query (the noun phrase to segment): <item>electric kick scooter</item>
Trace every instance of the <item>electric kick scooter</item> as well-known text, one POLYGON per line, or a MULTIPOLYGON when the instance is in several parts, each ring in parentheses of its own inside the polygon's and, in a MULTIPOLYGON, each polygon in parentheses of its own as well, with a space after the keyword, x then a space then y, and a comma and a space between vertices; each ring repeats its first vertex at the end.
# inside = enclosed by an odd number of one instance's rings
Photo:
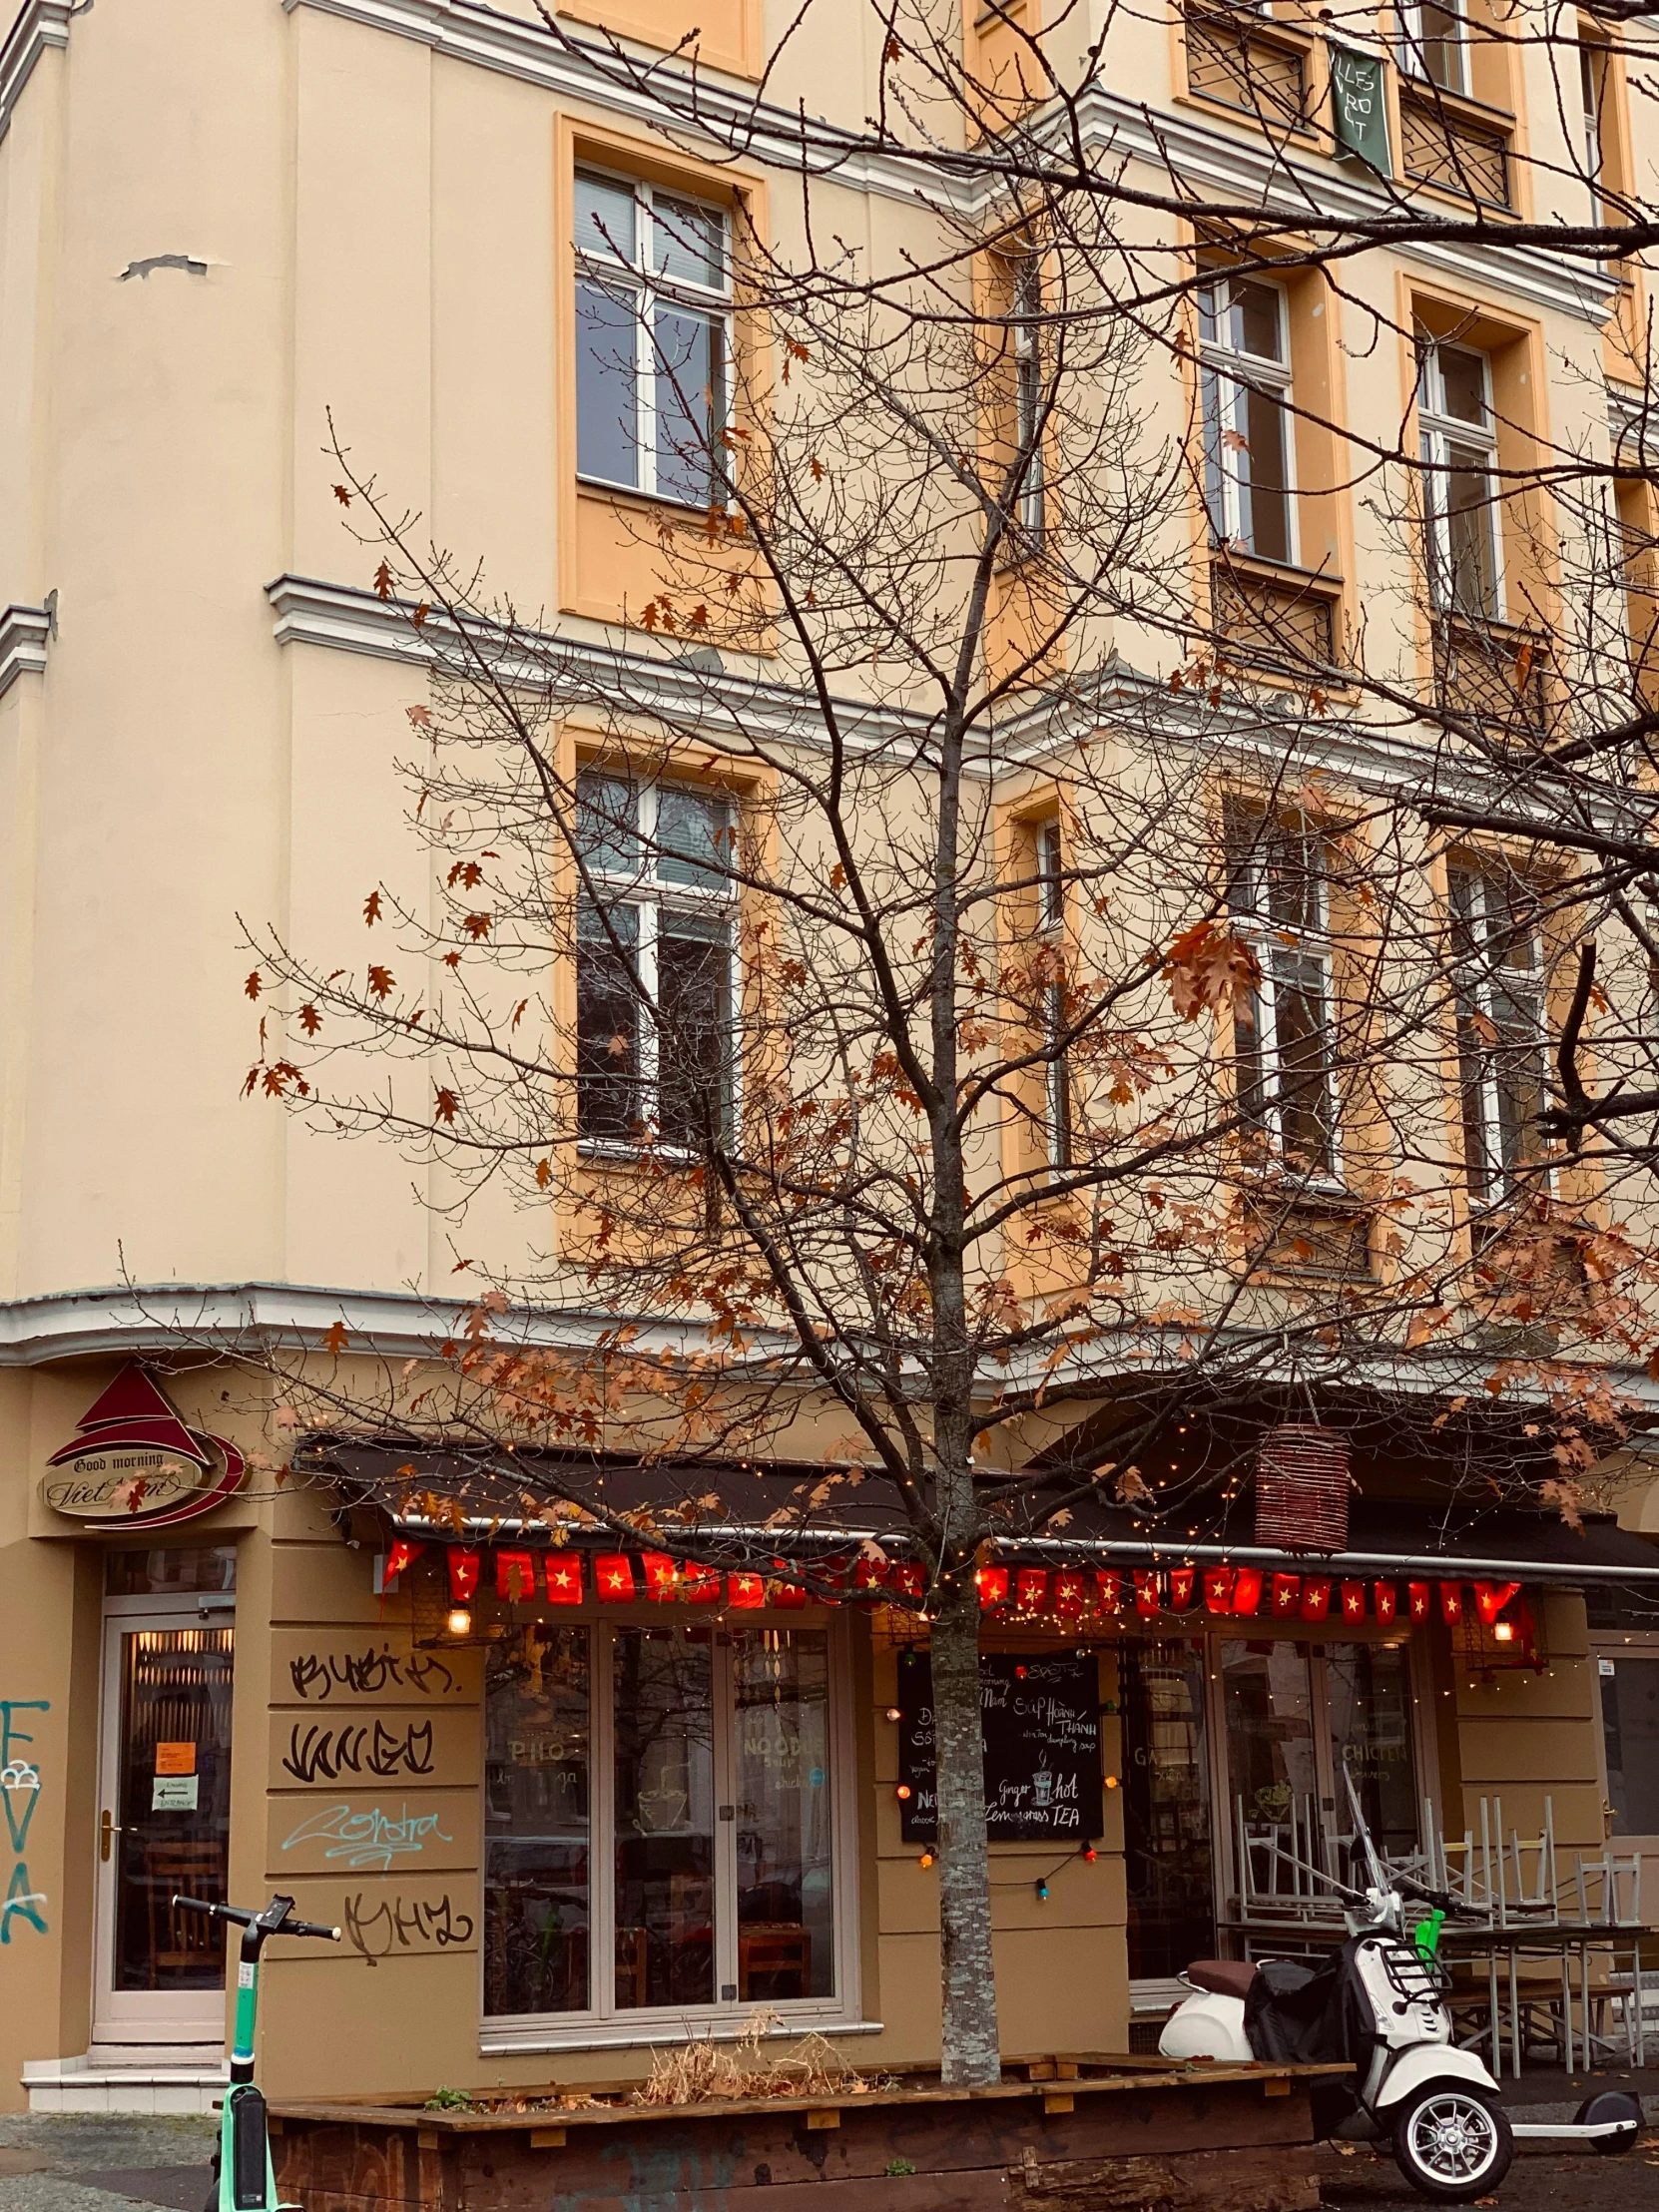
POLYGON ((200 1914, 242 1927, 234 2041, 229 2084, 223 2103, 220 2142, 213 2159, 216 2185, 204 2212, 300 2212, 300 2208, 278 2204, 270 2152, 266 2101, 254 2081, 259 1962, 266 1939, 278 1934, 339 1941, 341 1929, 305 1923, 292 1918, 294 1899, 275 1894, 262 1913, 175 1895, 173 1909, 200 1914))

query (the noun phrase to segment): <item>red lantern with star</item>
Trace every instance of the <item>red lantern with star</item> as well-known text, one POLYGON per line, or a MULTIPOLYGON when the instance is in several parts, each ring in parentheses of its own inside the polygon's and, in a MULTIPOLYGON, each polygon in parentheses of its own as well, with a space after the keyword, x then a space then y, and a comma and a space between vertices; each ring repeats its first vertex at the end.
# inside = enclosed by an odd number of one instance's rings
POLYGON ((447 1555, 447 1570, 452 1601, 457 1605, 465 1605, 470 1602, 478 1587, 481 1565, 481 1553, 477 1550, 451 1546, 447 1555))
POLYGON ((1482 1626, 1489 1628, 1495 1625, 1500 1614, 1521 1586, 1518 1582, 1493 1583, 1477 1581, 1474 1587, 1477 1615, 1482 1626))
POLYGON ((1461 1583, 1442 1581, 1438 1584, 1441 1615, 1447 1626, 1455 1626, 1460 1622, 1462 1610, 1461 1583))
POLYGON ((556 1604, 578 1604, 582 1601, 583 1589, 580 1554, 565 1551, 549 1552, 544 1559, 544 1576, 549 1602, 556 1604))
POLYGON ((692 1605, 718 1604, 722 1593, 722 1577, 719 1569, 707 1564, 688 1563, 682 1568, 680 1594, 683 1602, 692 1605))
POLYGON ((1021 1614, 1034 1614, 1043 1611, 1047 1601, 1048 1579, 1047 1570, 1042 1568, 1022 1568, 1017 1571, 1015 1578, 1015 1593, 1016 1611, 1021 1614))
POLYGON ((805 1587, 797 1583, 774 1579, 766 1584, 766 1602, 777 1609, 804 1609, 808 1603, 808 1594, 805 1587))
POLYGON ((1381 1625, 1390 1625, 1395 1620, 1397 1607, 1397 1592, 1394 1583, 1378 1581, 1373 1584, 1373 1603, 1376 1618, 1381 1625))
POLYGON ((1344 1580, 1341 1587, 1342 1616, 1345 1622, 1363 1621, 1366 1616, 1366 1596, 1364 1583, 1360 1581, 1344 1580))
POLYGON ((920 1561, 902 1561, 889 1569, 889 1586, 902 1596, 914 1600, 924 1599, 927 1593, 927 1570, 920 1561))
POLYGON ((855 1568, 854 1587, 858 1594, 868 1596, 876 1594, 886 1586, 890 1571, 887 1561, 860 1557, 855 1568))
POLYGON ((1160 1577, 1155 1569, 1134 1570, 1135 1611, 1143 1617, 1156 1615, 1161 1610, 1160 1577))
POLYGON ((766 1580, 757 1572, 734 1572, 727 1576, 727 1601, 735 1609, 759 1609, 766 1603, 766 1580))
POLYGON ((678 1585, 678 1571, 676 1562, 672 1556, 656 1551, 646 1551, 641 1559, 646 1597, 654 1602, 667 1603, 676 1597, 678 1585))
POLYGON ((975 1579, 978 1590, 980 1607, 984 1612, 1005 1606, 1008 1598, 1010 1579, 1009 1568, 997 1565, 986 1565, 975 1570, 975 1579))
POLYGON ((635 1580, 632 1562, 627 1553, 599 1554, 594 1561, 596 1593, 600 1599, 609 1602, 631 1602, 635 1595, 635 1580))
POLYGON ((1182 1611, 1189 1609, 1192 1605, 1196 1582, 1196 1570, 1189 1566, 1171 1570, 1169 1579, 1170 1583, 1171 1606, 1173 1610, 1182 1611))
POLYGON ((1251 1567, 1241 1567, 1235 1576, 1232 1595, 1232 1611, 1235 1616, 1247 1617, 1256 1615, 1261 1600, 1264 1578, 1261 1570, 1251 1567))
POLYGON ((1302 1619, 1312 1622, 1322 1622, 1328 1618, 1333 1587, 1332 1577, 1310 1576, 1303 1579, 1300 1615, 1302 1619))
POLYGON ((534 1560, 528 1550, 504 1549, 495 1553, 495 1571, 496 1593, 499 1598, 512 1603, 534 1598, 536 1580, 534 1560))
POLYGON ((1095 1605, 1097 1613, 1106 1617, 1116 1616, 1120 1611, 1122 1595, 1122 1576, 1117 1570, 1097 1570, 1095 1577, 1095 1605))
POLYGON ((1235 1571, 1225 1565, 1213 1565, 1206 1569, 1204 1575, 1204 1599, 1206 1610, 1213 1615, 1225 1615, 1231 1612, 1235 1571))
POLYGON ((1271 1606, 1274 1617, 1286 1618, 1294 1615, 1299 1607, 1302 1585, 1300 1576, 1293 1574, 1277 1573, 1272 1577, 1271 1592, 1271 1606))
POLYGON ((390 1586, 424 1549, 423 1543, 399 1537, 393 1540, 385 1556, 382 1575, 382 1587, 390 1586))
POLYGON ((1426 1622, 1430 1616, 1432 1598, 1431 1587, 1428 1582, 1412 1581, 1407 1583, 1407 1597, 1409 1616, 1413 1623, 1426 1622))
POLYGON ((1062 1570, 1055 1573, 1053 1580, 1053 1607, 1061 1621, 1075 1621, 1081 1619, 1086 1605, 1087 1583, 1084 1573, 1073 1570, 1062 1570))

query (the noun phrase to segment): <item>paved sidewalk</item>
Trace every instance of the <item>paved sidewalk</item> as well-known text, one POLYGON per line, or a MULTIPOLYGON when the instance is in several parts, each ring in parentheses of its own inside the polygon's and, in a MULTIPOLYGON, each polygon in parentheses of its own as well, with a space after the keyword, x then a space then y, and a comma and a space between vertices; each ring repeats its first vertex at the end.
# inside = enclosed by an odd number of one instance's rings
POLYGON ((218 2131, 218 2115, 156 2117, 91 2115, 0 2115, 0 2212, 128 2212, 133 2205, 151 2212, 203 2212, 210 2189, 210 2160, 218 2131))

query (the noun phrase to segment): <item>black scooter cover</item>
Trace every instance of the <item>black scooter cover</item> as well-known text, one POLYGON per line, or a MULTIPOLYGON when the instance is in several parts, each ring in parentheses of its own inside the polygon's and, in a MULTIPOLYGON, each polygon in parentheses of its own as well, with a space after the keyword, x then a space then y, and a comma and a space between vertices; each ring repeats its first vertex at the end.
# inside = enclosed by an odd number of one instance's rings
POLYGON ((1345 2061, 1358 2067, 1368 2055, 1376 2032, 1371 2006, 1354 1965, 1354 1954, 1366 1937, 1351 1938, 1317 1971, 1296 1960, 1264 1960, 1245 2001, 1245 2029, 1253 2054, 1259 2059, 1304 2063, 1345 2061))

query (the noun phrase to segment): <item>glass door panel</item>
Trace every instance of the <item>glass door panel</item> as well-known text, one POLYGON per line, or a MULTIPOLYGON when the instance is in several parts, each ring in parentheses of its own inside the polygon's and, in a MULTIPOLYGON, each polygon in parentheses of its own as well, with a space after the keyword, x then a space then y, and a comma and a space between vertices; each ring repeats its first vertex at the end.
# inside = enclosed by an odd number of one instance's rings
POLYGON ((732 1638, 739 1999, 754 2002, 830 1996, 833 1992, 832 1850, 828 1640, 824 1632, 771 1628, 734 1631, 732 1638))
POLYGON ((1322 1887, 1306 1869, 1322 1863, 1317 1843, 1319 1786, 1313 1713, 1313 1681, 1309 1646, 1296 1640, 1265 1639, 1225 1640, 1220 1647, 1228 1790, 1227 1829, 1235 1858, 1242 1852, 1250 1863, 1235 1870, 1241 1898, 1247 1886, 1255 1900, 1300 1896, 1322 1887))
POLYGON ((1659 1838, 1659 1657, 1599 1657, 1598 1664, 1611 1834, 1616 1837, 1659 1838))
POLYGON ((714 1914, 713 1659, 711 1632, 705 1628, 619 1628, 613 1643, 615 1850, 616 2002, 618 2009, 708 2003, 716 1999, 714 1914))
POLYGON ((1130 1979, 1167 1978, 1195 1958, 1214 1954, 1216 1944, 1207 1749, 1204 1646, 1196 1641, 1143 1642, 1124 1640, 1120 1661, 1120 1700, 1125 1748, 1124 1807, 1130 1979))
POLYGON ((1418 1845, 1418 1811, 1412 1736, 1409 1655, 1404 1646, 1359 1642, 1325 1646, 1325 1676, 1334 1787, 1333 1833, 1348 1847, 1355 1829, 1343 1770, 1352 1775, 1377 1850, 1394 1857, 1411 1854, 1418 1845))
POLYGON ((590 1879, 591 1672, 588 1628, 536 1622, 488 1652, 486 1679, 486 1763, 484 1829, 484 2010, 489 2015, 586 2010, 591 2005, 590 1879))
POLYGON ((124 2032, 217 2032, 223 2016, 224 1942, 218 1927, 173 1910, 175 1892, 221 1903, 226 1899, 231 1799, 233 1628, 184 1625, 164 1616, 149 1621, 114 1618, 107 1625, 105 1753, 100 1832, 101 1974, 96 2012, 105 2038, 124 2032))

